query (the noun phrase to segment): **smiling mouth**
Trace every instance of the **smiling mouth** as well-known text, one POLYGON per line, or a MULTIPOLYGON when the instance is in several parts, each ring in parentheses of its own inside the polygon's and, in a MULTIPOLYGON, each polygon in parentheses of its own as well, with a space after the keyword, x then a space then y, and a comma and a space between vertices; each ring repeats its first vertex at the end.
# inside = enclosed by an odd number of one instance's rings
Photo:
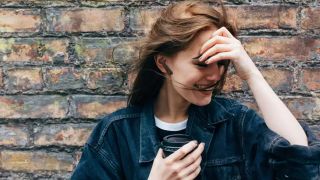
POLYGON ((194 90, 205 91, 210 91, 214 90, 215 86, 216 88, 217 83, 216 81, 216 83, 209 85, 205 85, 195 84, 192 86, 196 89, 194 90))

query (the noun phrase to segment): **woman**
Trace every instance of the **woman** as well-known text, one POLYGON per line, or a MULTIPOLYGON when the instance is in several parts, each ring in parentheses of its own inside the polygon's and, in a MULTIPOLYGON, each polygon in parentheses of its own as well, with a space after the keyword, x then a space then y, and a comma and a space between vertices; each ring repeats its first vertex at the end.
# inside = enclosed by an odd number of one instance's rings
POLYGON ((148 179, 152 180, 161 179, 265 179, 319 179, 320 144, 310 132, 306 126, 303 128, 288 109, 272 90, 237 39, 235 29, 228 21, 223 6, 221 14, 208 5, 193 1, 174 4, 165 9, 155 23, 147 37, 141 51, 141 56, 137 65, 137 75, 128 102, 128 107, 117 111, 104 118, 96 127, 85 146, 81 159, 73 174, 72 179, 148 179), (233 100, 214 96, 220 92, 224 83, 228 66, 230 62, 234 65, 239 77, 247 82, 263 115, 263 120, 253 111, 233 100), (164 136, 178 133, 188 135, 197 141, 192 141, 165 158, 160 143, 164 136))

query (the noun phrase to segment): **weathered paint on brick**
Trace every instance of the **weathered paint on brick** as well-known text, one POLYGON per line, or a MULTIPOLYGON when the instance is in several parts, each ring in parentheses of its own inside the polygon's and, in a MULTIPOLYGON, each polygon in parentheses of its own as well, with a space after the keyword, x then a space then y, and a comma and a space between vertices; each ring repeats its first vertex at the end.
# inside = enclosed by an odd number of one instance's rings
POLYGON ((88 78, 87 86, 90 89, 96 90, 95 89, 103 90, 104 93, 107 94, 123 93, 128 91, 128 87, 126 85, 126 76, 125 72, 122 71, 124 70, 113 68, 102 68, 98 69, 89 69, 87 70, 88 78))
POLYGON ((159 7, 154 7, 151 9, 141 9, 143 8, 137 9, 133 9, 130 13, 130 28, 134 30, 144 31, 145 33, 149 31, 152 26, 155 22, 155 20, 159 17, 160 13, 163 8, 159 7))
POLYGON ((67 50, 68 44, 68 40, 64 39, 50 39, 28 38, 11 38, 7 39, 0 39, 0 62, 3 61, 7 63, 18 62, 48 63, 61 62, 67 62, 68 58, 67 50))
POLYGON ((75 89, 84 88, 85 86, 85 75, 82 71, 81 69, 77 69, 68 67, 61 67, 57 68, 51 68, 47 69, 46 74, 46 80, 47 88, 50 90, 62 90, 75 89))
POLYGON ((27 145, 29 136, 27 127, 20 126, 4 125, 0 125, 0 145, 4 145, 23 146, 27 145))
POLYGON ((93 96, 87 95, 77 95, 73 96, 74 109, 73 116, 77 118, 101 118, 105 116, 122 107, 125 107, 126 103, 126 98, 122 96, 103 96, 91 95, 93 96))
POLYGON ((7 6, 32 6, 50 6, 48 7, 57 6, 72 6, 74 1, 75 0, 26 0, 1 0, 0 5, 7 6))
POLYGON ((26 151, 13 151, 5 150, 0 152, 1 166, 1 168, 5 170, 16 171, 24 171, 31 172, 43 170, 48 170, 55 171, 53 170, 66 171, 72 171, 73 167, 73 164, 72 164, 74 160, 70 154, 59 152, 61 153, 52 153, 37 151, 28 152, 26 151))
POLYGON ((312 30, 316 29, 320 29, 320 7, 310 7, 308 8, 304 8, 301 13, 302 15, 302 19, 301 26, 303 29, 312 30))
POLYGON ((282 61, 286 60, 295 61, 308 61, 312 59, 319 59, 320 57, 318 53, 320 46, 320 39, 297 37, 244 37, 246 38, 241 38, 245 49, 246 49, 250 57, 254 59, 259 59, 275 61, 282 61))
POLYGON ((83 6, 84 5, 92 7, 97 7, 105 5, 110 5, 110 3, 124 2, 123 1, 125 0, 83 0, 80 2, 83 6))
POLYGON ((302 89, 303 90, 319 91, 320 89, 320 69, 318 68, 313 68, 311 69, 304 69, 301 71, 301 75, 300 86, 302 89))
POLYGON ((289 70, 281 69, 262 69, 262 71, 261 71, 264 77, 270 86, 276 91, 289 92, 292 90, 293 78, 293 72, 289 70))
POLYGON ((7 70, 7 77, 5 81, 7 91, 11 93, 14 92, 24 91, 31 90, 38 90, 42 89, 43 85, 42 73, 40 68, 13 68, 15 69, 11 69, 7 70))
POLYGON ((316 97, 312 98, 306 97, 303 97, 299 98, 292 98, 284 99, 284 101, 295 117, 299 119, 311 119, 309 120, 316 119, 320 120, 320 99, 316 97))
POLYGON ((1 67, 0 70, 0 90, 3 88, 4 84, 3 75, 3 71, 1 67))
POLYGON ((244 91, 248 88, 245 85, 245 84, 238 75, 234 72, 233 73, 229 73, 227 76, 227 78, 224 86, 223 91, 226 93, 234 91, 244 91))
POLYGON ((87 140, 95 124, 55 124, 53 125, 48 125, 41 127, 37 127, 37 131, 34 136, 35 136, 34 144, 37 145, 43 146, 44 145, 62 145, 79 146, 83 146, 84 144, 87 140))
POLYGON ((122 31, 124 28, 124 16, 122 8, 110 8, 106 9, 94 8, 85 8, 81 9, 69 9, 67 10, 51 9, 47 12, 48 16, 47 19, 49 25, 47 29, 48 31, 65 32, 83 32, 106 31, 122 31))
POLYGON ((273 5, 265 6, 254 6, 250 6, 229 7, 230 16, 237 22, 239 29, 265 29, 292 28, 296 28, 297 21, 296 20, 297 13, 297 9, 284 6, 273 5))
POLYGON ((75 52, 80 60, 87 65, 102 65, 106 66, 125 65, 129 63, 138 58, 138 45, 133 41, 136 39, 129 38, 125 39, 115 38, 82 38, 77 40, 75 47, 75 52))
POLYGON ((63 96, 49 95, 37 95, 33 96, 0 96, 0 118, 66 118, 68 110, 67 98, 63 96))
POLYGON ((0 32, 39 32, 41 23, 40 10, 36 9, 0 9, 0 32))

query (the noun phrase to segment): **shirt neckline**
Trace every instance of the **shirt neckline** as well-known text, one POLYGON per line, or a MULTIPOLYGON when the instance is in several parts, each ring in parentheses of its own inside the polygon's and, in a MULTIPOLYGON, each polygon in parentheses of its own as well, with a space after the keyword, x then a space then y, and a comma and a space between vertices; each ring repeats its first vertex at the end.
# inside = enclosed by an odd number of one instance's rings
POLYGON ((170 131, 179 131, 185 129, 186 129, 188 118, 180 122, 176 123, 170 123, 163 121, 157 117, 155 116, 154 115, 155 121, 156 127, 157 127, 163 130, 170 131))

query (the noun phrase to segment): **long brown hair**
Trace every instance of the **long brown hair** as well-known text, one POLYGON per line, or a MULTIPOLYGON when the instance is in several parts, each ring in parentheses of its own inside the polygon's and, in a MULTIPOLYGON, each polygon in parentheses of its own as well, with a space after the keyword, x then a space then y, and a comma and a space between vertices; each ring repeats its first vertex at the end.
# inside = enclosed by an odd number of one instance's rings
MULTIPOLYGON (((162 11, 160 16, 153 25, 149 33, 144 40, 141 46, 139 58, 134 66, 133 71, 137 73, 130 93, 128 99, 128 106, 142 105, 148 100, 156 98, 162 85, 163 85, 164 79, 160 74, 162 73, 157 66, 154 57, 159 54, 167 56, 171 56, 187 47, 194 38, 198 32, 206 28, 214 26, 215 28, 225 27, 236 37, 236 29, 233 25, 229 23, 226 13, 226 9, 220 1, 222 11, 221 13, 209 5, 198 1, 187 1, 170 5, 162 11)), ((224 64, 225 70, 222 76, 213 92, 214 95, 221 91, 225 82, 227 69, 229 65, 229 60, 228 63, 224 64)))

